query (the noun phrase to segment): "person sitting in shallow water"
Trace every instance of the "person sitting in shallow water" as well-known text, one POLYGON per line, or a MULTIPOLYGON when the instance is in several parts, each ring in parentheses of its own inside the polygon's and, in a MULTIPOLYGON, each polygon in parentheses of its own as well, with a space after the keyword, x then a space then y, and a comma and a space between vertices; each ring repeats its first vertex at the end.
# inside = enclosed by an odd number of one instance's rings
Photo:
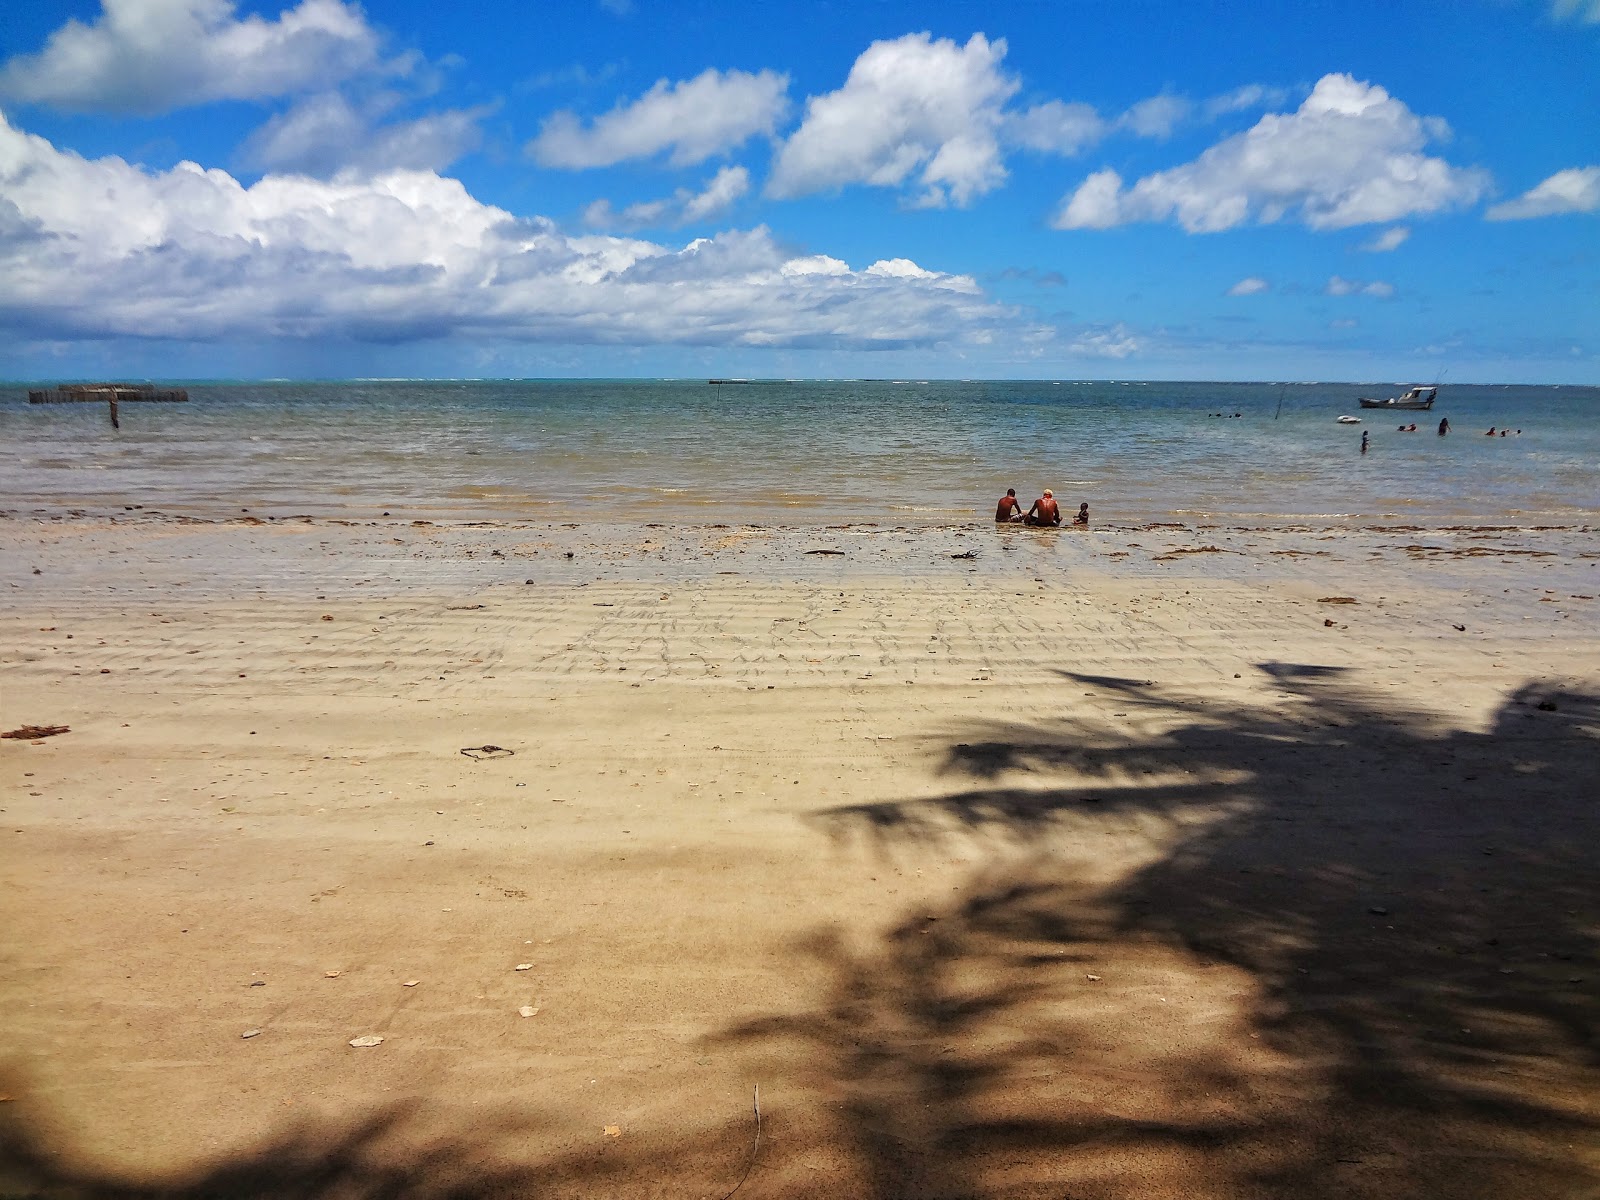
POLYGON ((995 518, 996 523, 1016 522, 1021 520, 1021 508, 1014 489, 1009 489, 998 503, 995 518))
POLYGON ((1089 506, 1085 502, 1080 504, 1080 508, 1073 520, 1074 525, 1086 527, 1089 523, 1089 506))
POLYGON ((1059 509, 1053 497, 1053 491, 1047 488, 1024 517, 1024 524, 1035 526, 1059 526, 1061 522, 1059 509))

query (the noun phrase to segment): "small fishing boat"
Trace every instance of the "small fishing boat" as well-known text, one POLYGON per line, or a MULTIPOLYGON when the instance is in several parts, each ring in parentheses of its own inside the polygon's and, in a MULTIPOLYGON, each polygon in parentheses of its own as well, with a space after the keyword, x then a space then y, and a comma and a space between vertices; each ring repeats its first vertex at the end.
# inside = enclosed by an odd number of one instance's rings
POLYGON ((1362 423, 1361 418, 1350 415, 1341 415, 1336 419, 1337 423, 1350 425, 1362 423))
POLYGON ((1417 410, 1428 410, 1432 408, 1438 390, 1437 386, 1429 387, 1416 386, 1399 396, 1383 400, 1361 397, 1358 401, 1361 408, 1368 409, 1417 410))

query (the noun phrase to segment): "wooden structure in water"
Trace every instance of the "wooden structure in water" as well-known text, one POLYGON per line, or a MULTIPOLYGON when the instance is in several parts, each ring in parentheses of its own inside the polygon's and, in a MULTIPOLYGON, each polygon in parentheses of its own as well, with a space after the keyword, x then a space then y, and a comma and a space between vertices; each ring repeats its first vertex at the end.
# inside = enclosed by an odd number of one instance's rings
POLYGON ((151 384, 111 383, 65 384, 51 390, 30 390, 27 396, 31 404, 69 403, 103 401, 107 403, 112 428, 120 429, 118 402, 187 402, 188 397, 186 389, 157 389, 151 384))

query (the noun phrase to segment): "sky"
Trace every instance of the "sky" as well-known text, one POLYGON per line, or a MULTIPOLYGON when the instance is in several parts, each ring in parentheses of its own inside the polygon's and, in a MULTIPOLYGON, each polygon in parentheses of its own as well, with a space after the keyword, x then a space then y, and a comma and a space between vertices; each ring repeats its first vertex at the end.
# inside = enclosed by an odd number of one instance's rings
POLYGON ((633 0, 231 3, 227 0, 45 0, 0 11, 0 378, 779 377, 1202 379, 1600 384, 1600 0, 1321 0, 1181 4, 1123 0, 749 2, 633 0))

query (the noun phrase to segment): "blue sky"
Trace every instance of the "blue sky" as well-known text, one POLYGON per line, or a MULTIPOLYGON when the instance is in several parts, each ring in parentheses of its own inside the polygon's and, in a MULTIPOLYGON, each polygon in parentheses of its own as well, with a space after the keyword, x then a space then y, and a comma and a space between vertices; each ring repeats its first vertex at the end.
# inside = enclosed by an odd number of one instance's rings
POLYGON ((734 4, 582 0, 551 6, 504 2, 231 4, 224 0, 110 0, 6 7, 0 28, 0 377, 688 376, 1290 379, 1600 383, 1600 0, 1453 0, 1449 3, 1168 4, 1084 2, 734 4))

